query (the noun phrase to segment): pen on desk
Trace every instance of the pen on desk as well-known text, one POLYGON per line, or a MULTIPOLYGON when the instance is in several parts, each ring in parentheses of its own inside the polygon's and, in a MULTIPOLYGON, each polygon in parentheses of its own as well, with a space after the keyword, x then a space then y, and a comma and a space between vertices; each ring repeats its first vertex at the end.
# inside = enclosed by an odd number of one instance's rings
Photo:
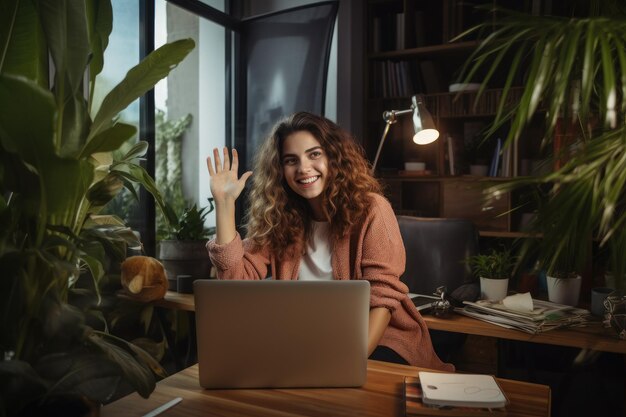
POLYGON ((142 417, 154 417, 158 415, 179 403, 182 401, 182 397, 178 397, 174 399, 149 412, 142 417))

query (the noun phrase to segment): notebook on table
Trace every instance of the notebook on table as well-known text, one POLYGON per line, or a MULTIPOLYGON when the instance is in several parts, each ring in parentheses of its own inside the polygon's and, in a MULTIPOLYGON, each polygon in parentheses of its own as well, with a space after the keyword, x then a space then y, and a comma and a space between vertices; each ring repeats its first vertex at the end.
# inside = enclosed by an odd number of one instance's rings
POLYGON ((508 401, 494 377, 490 375, 476 374, 465 374, 429 372, 422 371, 418 373, 421 385, 422 393, 422 400, 424 404, 441 407, 446 406, 469 407, 494 409, 505 407, 508 401))
POLYGON ((369 282, 360 280, 348 281, 277 281, 273 280, 247 281, 195 280, 194 286, 199 374, 200 385, 205 388, 347 387, 364 385, 367 372, 367 343, 370 291, 369 282))

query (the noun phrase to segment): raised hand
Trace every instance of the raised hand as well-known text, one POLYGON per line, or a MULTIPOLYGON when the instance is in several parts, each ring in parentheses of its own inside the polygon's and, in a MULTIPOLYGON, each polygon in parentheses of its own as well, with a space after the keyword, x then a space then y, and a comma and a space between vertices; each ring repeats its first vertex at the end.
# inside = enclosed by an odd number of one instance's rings
POLYGON ((226 244, 230 242, 235 238, 237 233, 235 222, 235 201, 242 191, 245 185, 246 181, 252 173, 251 171, 246 172, 238 179, 238 155, 236 150, 232 148, 232 164, 229 157, 228 148, 223 147, 223 164, 221 161, 218 149, 213 149, 214 161, 214 166, 212 162, 211 157, 207 157, 207 164, 210 177, 210 187, 212 195, 214 199, 216 211, 216 244, 226 244))
POLYGON ((207 165, 210 177, 210 186, 211 192, 216 204, 227 202, 234 202, 238 197, 242 191, 248 178, 252 175, 251 171, 246 172, 238 179, 238 167, 239 163, 236 149, 232 148, 232 163, 229 156, 228 148, 223 147, 223 164, 221 161, 218 149, 213 149, 214 166, 212 162, 211 157, 207 157, 207 165))

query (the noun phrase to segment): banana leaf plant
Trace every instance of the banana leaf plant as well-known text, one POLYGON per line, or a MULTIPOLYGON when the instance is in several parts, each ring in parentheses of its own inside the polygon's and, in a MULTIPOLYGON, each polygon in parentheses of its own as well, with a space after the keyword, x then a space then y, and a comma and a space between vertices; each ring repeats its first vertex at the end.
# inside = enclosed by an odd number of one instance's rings
MULTIPOLYGON (((532 229, 543 236, 539 240, 528 239, 522 252, 524 260, 531 253, 538 255, 549 272, 559 270, 566 275, 580 271, 590 260, 590 240, 595 238, 601 247, 608 247, 611 254, 611 267, 619 278, 626 272, 626 104, 626 14, 624 5, 616 1, 587 1, 588 12, 573 7, 581 2, 572 2, 572 13, 567 16, 533 16, 521 12, 495 8, 498 18, 472 28, 458 37, 463 38, 471 33, 482 32, 483 38, 465 65, 462 78, 469 82, 478 74, 484 74, 478 98, 497 74, 504 74, 501 99, 490 132, 494 132, 505 124, 510 125, 506 145, 513 146, 525 139, 523 133, 537 113, 543 115, 545 130, 542 145, 551 155, 552 161, 561 161, 551 173, 536 177, 519 177, 488 189, 486 193, 490 196, 530 186, 539 197, 539 208, 532 229), (565 125, 575 126, 573 141, 564 145, 554 144, 555 131, 565 125), (519 79, 523 80, 523 92, 520 100, 511 104, 507 98, 519 79)), ((619 286, 626 287, 626 282, 619 282, 619 286)))
POLYGON ((169 220, 177 218, 164 203, 153 180, 139 163, 148 146, 140 140, 119 160, 112 160, 112 153, 136 136, 136 127, 118 121, 118 114, 170 73, 194 47, 192 39, 181 40, 162 46, 129 71, 121 82, 110 91, 97 111, 91 108, 93 87, 103 66, 104 53, 113 24, 111 0, 3 0, 0 4, 0 180, 0 349, 5 354, 0 360, 0 415, 17 413, 31 406, 44 403, 57 394, 78 393, 99 403, 109 400, 120 382, 128 383, 143 396, 148 396, 155 387, 155 373, 163 375, 161 366, 142 349, 110 334, 98 309, 100 281, 105 277, 106 253, 113 253, 123 259, 127 247, 141 246, 136 236, 119 218, 98 213, 124 187, 135 193, 134 184, 146 187, 169 220), (68 301, 80 276, 88 276, 91 284, 82 290, 90 293, 97 304, 89 309, 91 317, 68 301), (91 327, 94 315, 103 322, 102 328, 91 327), (49 81, 48 56, 55 77, 49 81))

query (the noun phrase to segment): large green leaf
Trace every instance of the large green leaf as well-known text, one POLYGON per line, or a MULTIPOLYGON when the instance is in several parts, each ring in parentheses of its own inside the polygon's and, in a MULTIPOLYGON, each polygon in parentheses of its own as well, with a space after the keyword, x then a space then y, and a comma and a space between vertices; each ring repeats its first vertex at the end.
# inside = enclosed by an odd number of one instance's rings
POLYGON ((178 222, 178 218, 171 207, 165 202, 162 195, 158 189, 154 180, 147 172, 144 168, 136 164, 128 162, 119 162, 111 167, 111 171, 120 175, 134 182, 141 184, 146 190, 152 194, 155 199, 155 201, 165 216, 170 226, 174 227, 178 222))
POLYGON ((11 38, 18 12, 19 0, 7 0, 0 3, 0 73, 2 73, 4 61, 9 47, 9 43, 11 38))
POLYGON ((136 127, 132 125, 121 123, 117 123, 112 126, 91 139, 84 147, 80 153, 79 157, 81 158, 86 157, 98 152, 111 152, 119 149, 121 145, 127 141, 135 135, 137 131, 136 127))
POLYGON ((0 108, 4 109, 0 114, 0 141, 6 150, 16 153, 38 173, 40 188, 31 191, 39 193, 41 219, 50 218, 53 224, 63 224, 74 225, 74 217, 93 178, 93 167, 88 161, 58 157, 54 150, 53 142, 55 115, 55 107, 50 93, 32 82, 20 77, 0 76, 0 108), (32 123, 33 119, 39 122, 32 123))
POLYGON ((154 51, 135 67, 128 71, 124 79, 115 87, 109 93, 104 99, 100 108, 94 119, 89 135, 88 141, 95 137, 101 132, 111 126, 115 117, 131 103, 151 89, 159 81, 168 75, 187 55, 196 46, 192 39, 184 39, 165 45, 154 51))
POLYGON ((0 73, 21 75, 33 80, 42 86, 48 86, 47 55, 47 49, 46 42, 38 17, 37 13, 32 1, 21 0, 3 0, 0 4, 0 73))
MULTIPOLYGON (((114 340, 118 343, 124 343, 128 349, 131 345, 127 342, 111 335, 100 332, 94 332, 89 335, 87 340, 92 344, 100 349, 108 358, 119 366, 125 378, 142 397, 147 398, 154 389, 156 384, 155 377, 148 366, 142 365, 143 361, 137 361, 135 356, 131 355, 127 350, 112 343, 108 340, 114 340)), ((132 350, 137 351, 133 346, 132 350)))
POLYGON ((22 77, 6 75, 0 75, 0 123, 0 139, 3 148, 10 152, 18 153, 28 164, 36 165, 43 155, 53 155, 53 138, 56 112, 52 94, 48 91, 22 77), (33 123, 34 119, 38 123, 33 123))
POLYGON ((95 78, 102 70, 104 63, 104 52, 108 44, 108 40, 113 26, 113 21, 112 8, 110 0, 87 0, 86 7, 89 25, 89 36, 92 53, 89 70, 90 84, 90 94, 93 94, 95 78))
POLYGON ((3 406, 3 411, 10 415, 16 415, 31 401, 35 398, 40 398, 48 389, 49 383, 38 375, 29 363, 19 360, 0 361, 0 406, 3 406), (6 403, 1 404, 2 400, 6 403), (28 395, 23 394, 28 393, 28 395))
POLYGON ((76 158, 83 147, 90 122, 87 108, 87 104, 80 91, 77 95, 71 96, 66 98, 63 108, 63 119, 62 128, 59 134, 61 138, 58 144, 58 152, 60 156, 76 158))
POLYGON ((57 127, 55 141, 56 149, 60 149, 63 156, 74 156, 82 146, 88 126, 87 107, 86 102, 82 96, 84 75, 89 59, 90 49, 84 0, 41 0, 37 3, 39 8, 39 17, 47 39, 51 57, 54 64, 54 84, 53 89, 57 106, 57 127))
POLYGON ((88 62, 90 50, 85 5, 85 0, 38 0, 40 22, 45 32, 50 52, 55 68, 55 89, 57 93, 57 103, 61 104, 60 100, 75 95, 82 85, 84 73, 88 62))

